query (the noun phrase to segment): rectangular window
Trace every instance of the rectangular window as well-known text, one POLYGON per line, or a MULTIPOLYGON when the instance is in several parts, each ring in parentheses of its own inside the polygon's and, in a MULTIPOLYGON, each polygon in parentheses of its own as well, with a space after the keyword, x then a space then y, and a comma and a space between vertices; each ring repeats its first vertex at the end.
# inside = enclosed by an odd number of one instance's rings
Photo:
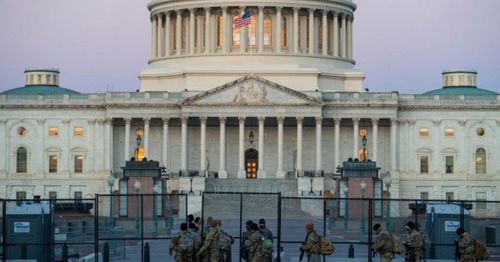
POLYGON ((454 172, 454 157, 452 156, 446 156, 445 159, 445 168, 446 174, 453 174, 454 172))
POLYGON ((84 131, 83 127, 75 127, 74 130, 74 136, 82 136, 84 135, 84 131))
POLYGON ((445 195, 446 200, 449 201, 453 201, 454 199, 454 192, 446 192, 445 195))
POLYGON ((486 192, 476 192, 476 201, 479 201, 477 202, 476 203, 476 210, 486 210, 486 203, 484 202, 479 202, 482 201, 486 201, 486 192))
POLYGON ((420 128, 419 134, 420 132, 420 137, 428 137, 429 135, 429 129, 424 127, 425 128, 420 128))
POLYGON ((49 136, 58 136, 58 128, 56 127, 49 127, 49 136))
POLYGON ((450 127, 446 127, 448 128, 445 128, 445 136, 448 137, 453 137, 454 135, 454 129, 450 127))
POLYGON ((49 173, 57 173, 57 168, 58 156, 56 155, 50 155, 49 158, 49 173))
POLYGON ((424 202, 429 199, 429 192, 420 192, 420 199, 424 201, 424 202))
POLYGON ((27 195, 26 191, 17 191, 16 194, 16 200, 23 200, 27 199, 27 195))
POLYGON ((83 193, 80 191, 75 191, 74 194, 74 198, 75 202, 81 202, 83 198, 83 193))
POLYGON ((82 173, 83 171, 83 155, 75 155, 74 158, 74 173, 82 173))
POLYGON ((428 156, 420 156, 420 173, 423 174, 428 174, 429 170, 428 168, 429 166, 429 160, 428 156))
POLYGON ((57 192, 55 191, 49 191, 48 195, 49 197, 49 199, 54 200, 58 199, 57 198, 57 192))

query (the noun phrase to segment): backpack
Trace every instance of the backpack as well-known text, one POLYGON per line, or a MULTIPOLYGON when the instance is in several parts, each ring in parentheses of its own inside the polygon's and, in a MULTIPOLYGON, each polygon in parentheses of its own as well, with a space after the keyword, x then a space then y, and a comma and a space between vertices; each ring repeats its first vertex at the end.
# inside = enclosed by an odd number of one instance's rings
POLYGON ((262 244, 261 245, 261 251, 262 255, 271 255, 273 252, 274 247, 273 242, 271 239, 269 239, 262 237, 261 240, 262 244))
POLYGON ((393 253, 398 254, 404 253, 404 249, 405 250, 402 243, 400 239, 397 235, 393 234, 391 234, 393 244, 392 251, 393 253))
POLYGON ((185 232, 187 233, 182 234, 179 239, 178 246, 179 251, 183 254, 191 254, 194 252, 194 248, 195 244, 194 245, 195 240, 190 232, 185 232))
POLYGON ((489 257, 489 255, 485 245, 480 241, 474 238, 474 250, 473 257, 478 260, 487 260, 489 257))
POLYGON ((422 239, 422 250, 426 251, 430 249, 432 243, 429 237, 425 234, 421 233, 422 239))
POLYGON ((234 241, 233 237, 226 232, 222 230, 219 231, 218 244, 218 248, 223 251, 228 251, 232 248, 231 247, 234 242, 234 241))
POLYGON ((322 255, 330 255, 334 253, 335 252, 335 248, 331 241, 328 237, 320 237, 319 244, 319 253, 322 255))

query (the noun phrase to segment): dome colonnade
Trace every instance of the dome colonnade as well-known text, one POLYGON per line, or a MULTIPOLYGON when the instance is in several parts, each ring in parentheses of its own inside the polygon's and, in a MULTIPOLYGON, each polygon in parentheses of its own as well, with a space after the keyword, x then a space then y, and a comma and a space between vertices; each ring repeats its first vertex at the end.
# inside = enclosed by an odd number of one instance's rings
POLYGON ((341 58, 351 61, 353 57, 352 42, 352 33, 353 13, 356 7, 351 1, 307 1, 307 3, 287 4, 283 2, 277 3, 266 1, 261 3, 250 3, 246 6, 219 5, 215 2, 210 1, 206 6, 195 5, 194 1, 167 1, 163 0, 150 2, 152 35, 151 56, 152 62, 172 57, 200 55, 236 53, 241 54, 263 54, 268 53, 288 55, 306 55, 341 58), (233 28, 233 21, 246 11, 250 11, 252 16, 250 25, 237 29, 233 28), (314 5, 320 3, 324 5, 314 5))

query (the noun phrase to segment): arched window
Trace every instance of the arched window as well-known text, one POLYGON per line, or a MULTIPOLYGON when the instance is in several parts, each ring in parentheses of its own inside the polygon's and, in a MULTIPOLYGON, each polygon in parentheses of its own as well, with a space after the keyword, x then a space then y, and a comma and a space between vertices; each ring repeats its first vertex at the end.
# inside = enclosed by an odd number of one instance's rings
POLYGON ((476 173, 479 174, 486 174, 486 153, 485 149, 481 148, 478 148, 476 151, 475 159, 476 163, 476 173))
MULTIPOLYGON (((234 28, 234 26, 233 25, 232 40, 232 46, 239 46, 240 44, 240 36, 241 28, 234 28)), ((236 15, 233 15, 232 18, 232 22, 234 25, 234 21, 240 16, 236 15)))
POLYGON ((286 16, 284 16, 282 17, 281 30, 281 47, 286 48, 287 46, 287 24, 288 20, 286 16))
POLYGON ((272 37, 273 33, 272 26, 272 20, 271 16, 265 16, 264 19, 264 46, 272 46, 272 37))
POLYGON ((16 172, 19 173, 27 173, 27 150, 23 147, 21 147, 17 149, 16 168, 16 172))
POLYGON ((223 45, 223 27, 224 25, 223 20, 223 16, 222 15, 218 15, 217 18, 217 47, 222 47, 223 45))

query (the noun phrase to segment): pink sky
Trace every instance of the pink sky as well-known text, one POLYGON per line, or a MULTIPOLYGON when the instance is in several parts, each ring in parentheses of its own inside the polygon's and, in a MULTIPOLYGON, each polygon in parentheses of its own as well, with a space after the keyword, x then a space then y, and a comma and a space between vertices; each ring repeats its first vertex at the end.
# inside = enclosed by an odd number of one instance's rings
MULTIPOLYGON (((146 67, 150 51, 150 33, 149 14, 146 8, 147 0, 117 0, 85 1, 51 0, 0 0, 0 91, 24 85, 23 71, 26 67, 39 66, 58 67, 61 71, 61 85, 81 92, 134 91, 139 88, 138 73, 146 67)), ((441 70, 451 68, 472 68, 478 71, 479 87, 500 92, 500 5, 500 0, 356 0, 359 9, 355 13, 354 36, 354 55, 357 62, 356 67, 366 73, 365 87, 373 91, 398 91, 402 93, 420 93, 441 87, 441 70)))

